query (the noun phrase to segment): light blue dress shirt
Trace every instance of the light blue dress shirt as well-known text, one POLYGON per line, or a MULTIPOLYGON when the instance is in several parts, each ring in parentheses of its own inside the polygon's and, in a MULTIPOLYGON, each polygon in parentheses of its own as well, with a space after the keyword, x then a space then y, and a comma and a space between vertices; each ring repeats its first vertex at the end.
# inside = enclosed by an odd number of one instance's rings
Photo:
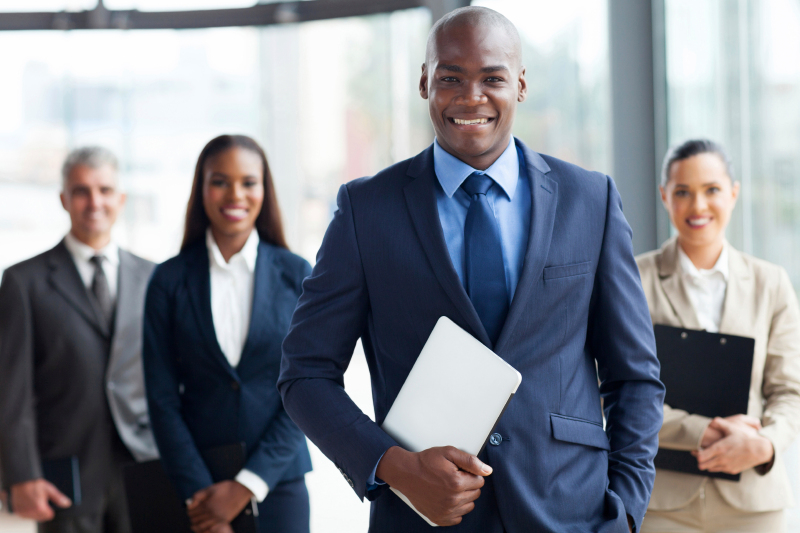
MULTIPOLYGON (((499 227, 505 272, 510 304, 519 281, 527 248, 531 217, 531 188, 522 156, 517 150, 512 136, 507 148, 493 164, 482 173, 492 178, 496 184, 487 192, 487 199, 493 211, 499 227)), ((433 148, 434 166, 439 185, 436 189, 437 209, 445 240, 452 263, 463 285, 464 281, 464 229, 467 212, 471 199, 460 185, 476 170, 443 149, 435 139, 433 148)), ((383 483, 375 478, 377 463, 367 481, 368 489, 372 490, 383 483)))
POLYGON ((433 146, 435 171, 440 187, 436 188, 438 214, 451 260, 460 280, 464 285, 464 226, 470 202, 469 196, 460 186, 475 171, 489 176, 496 184, 487 192, 487 199, 493 211, 499 227, 505 272, 510 305, 521 274, 529 236, 531 215, 531 193, 530 184, 521 155, 517 150, 512 137, 508 147, 494 163, 484 171, 478 171, 447 152, 435 141, 433 146))

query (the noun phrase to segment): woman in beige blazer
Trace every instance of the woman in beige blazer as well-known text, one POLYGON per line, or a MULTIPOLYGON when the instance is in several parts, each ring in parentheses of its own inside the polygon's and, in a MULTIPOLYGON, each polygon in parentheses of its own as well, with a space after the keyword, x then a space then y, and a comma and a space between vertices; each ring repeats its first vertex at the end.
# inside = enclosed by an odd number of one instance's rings
POLYGON ((650 503, 642 528, 642 532, 785 532, 783 509, 794 503, 781 456, 800 429, 800 308, 785 269, 737 251, 725 239, 725 232, 739 192, 739 183, 732 180, 729 161, 722 148, 711 141, 688 141, 668 152, 663 168, 661 196, 677 234, 656 251, 639 256, 637 260, 653 323, 739 335, 756 339, 747 413, 724 419, 709 418, 664 406, 664 423, 659 435, 660 448, 693 451, 701 470, 742 474, 739 483, 658 469, 650 503))

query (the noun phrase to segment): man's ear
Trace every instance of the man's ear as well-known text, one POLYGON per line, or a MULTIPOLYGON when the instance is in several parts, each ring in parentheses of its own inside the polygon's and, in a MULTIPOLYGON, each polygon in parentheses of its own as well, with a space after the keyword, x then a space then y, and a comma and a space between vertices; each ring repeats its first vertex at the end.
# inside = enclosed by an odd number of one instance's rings
POLYGON ((421 69, 421 75, 419 84, 419 88, 420 94, 423 99, 428 99, 428 75, 426 65, 427 64, 423 63, 421 69))
POLYGON ((521 67, 518 81, 519 87, 518 98, 518 102, 524 102, 527 97, 527 83, 525 77, 525 68, 521 67))
POLYGON ((66 197, 65 195, 66 193, 62 191, 60 194, 60 198, 62 206, 64 209, 64 210, 68 211, 68 209, 66 203, 66 197))

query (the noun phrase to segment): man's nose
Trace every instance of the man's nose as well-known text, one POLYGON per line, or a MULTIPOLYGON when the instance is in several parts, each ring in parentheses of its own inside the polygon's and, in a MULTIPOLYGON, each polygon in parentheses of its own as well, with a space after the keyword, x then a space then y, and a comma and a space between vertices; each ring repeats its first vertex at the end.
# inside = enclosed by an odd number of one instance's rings
POLYGON ((95 209, 99 208, 102 204, 103 197, 100 191, 91 191, 89 195, 89 201, 91 209, 95 209))
POLYGON ((459 96, 455 104, 468 107, 474 107, 488 102, 488 97, 483 93, 480 82, 473 82, 466 85, 463 93, 459 95, 459 96))

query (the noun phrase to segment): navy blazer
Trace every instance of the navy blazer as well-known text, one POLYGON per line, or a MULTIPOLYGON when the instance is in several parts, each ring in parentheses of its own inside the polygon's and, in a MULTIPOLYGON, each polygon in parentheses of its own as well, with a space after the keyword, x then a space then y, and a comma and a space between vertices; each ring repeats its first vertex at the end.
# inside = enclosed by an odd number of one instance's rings
MULTIPOLYGON (((287 411, 315 444, 339 467, 359 497, 365 497, 366 481, 383 453, 397 443, 379 428, 438 318, 446 315, 521 372, 522 384, 496 427, 503 441, 487 447, 482 457, 494 470, 474 508, 453 531, 522 533, 537 532, 628 532, 626 512, 640 525, 651 493, 664 393, 649 314, 632 251, 631 230, 622 213, 620 198, 611 178, 532 151, 517 139, 532 190, 531 230, 521 277, 499 340, 493 347, 450 261, 437 212, 432 147, 375 175, 342 185, 338 197, 338 208, 325 236, 313 273, 304 283, 304 290, 284 344, 279 385, 287 411), (342 378, 357 340, 361 337, 371 375, 376 423, 363 414, 344 392, 342 378)), ((387 489, 372 489, 371 532, 427 532, 430 527, 387 489)))
POLYGON ((302 280, 310 273, 310 266, 305 260, 284 249, 263 242, 259 243, 255 274, 253 306, 248 335, 238 367, 232 368, 218 344, 212 319, 208 252, 204 238, 156 268, 149 283, 145 306, 143 354, 146 390, 153 430, 163 464, 182 499, 190 498, 195 492, 213 483, 199 452, 220 445, 245 442, 247 451, 246 468, 260 476, 271 489, 282 481, 298 478, 312 469, 304 435, 286 414, 276 387, 281 354, 281 343, 288 329, 291 315, 301 291, 302 280))

